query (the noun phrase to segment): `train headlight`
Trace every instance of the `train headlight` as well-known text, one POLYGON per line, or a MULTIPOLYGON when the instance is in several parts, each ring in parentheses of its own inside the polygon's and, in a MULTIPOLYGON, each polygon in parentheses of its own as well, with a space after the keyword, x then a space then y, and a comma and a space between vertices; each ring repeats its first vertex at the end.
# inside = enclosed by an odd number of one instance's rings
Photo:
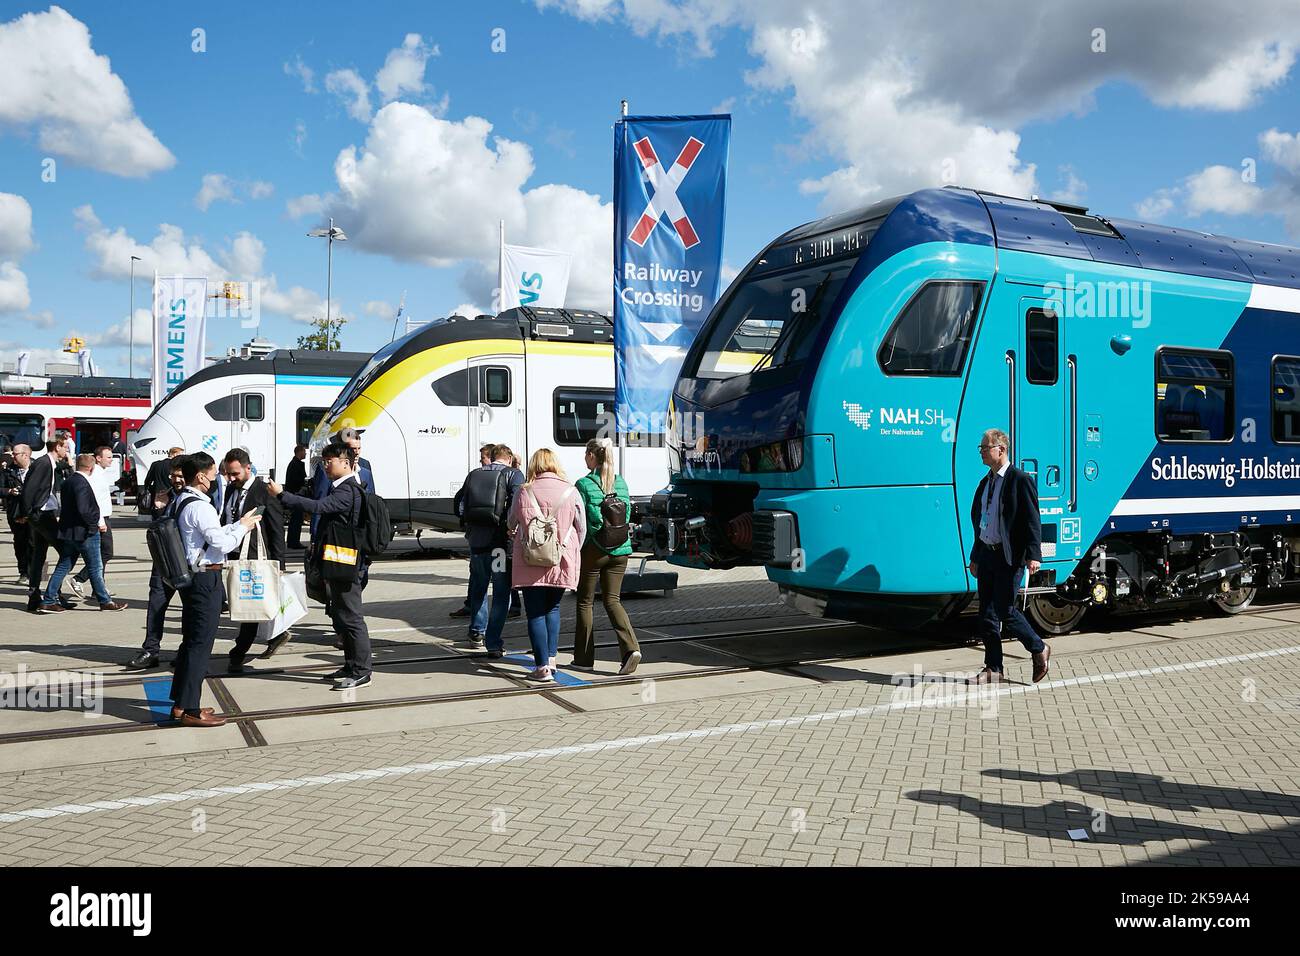
POLYGON ((1108 596, 1108 587, 1106 583, 1102 581, 1096 581, 1092 587, 1092 601, 1097 604, 1102 604, 1106 603, 1108 596))

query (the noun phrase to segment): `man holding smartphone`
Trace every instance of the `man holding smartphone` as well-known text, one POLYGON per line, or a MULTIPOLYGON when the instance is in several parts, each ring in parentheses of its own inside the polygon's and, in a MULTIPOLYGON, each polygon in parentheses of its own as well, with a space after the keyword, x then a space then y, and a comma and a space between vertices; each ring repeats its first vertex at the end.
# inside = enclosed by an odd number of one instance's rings
MULTIPOLYGON (((285 532, 283 508, 278 498, 270 493, 267 483, 254 473, 249 455, 243 448, 234 448, 226 454, 222 465, 226 481, 221 513, 222 525, 236 524, 246 515, 261 515, 261 536, 254 536, 252 557, 277 561, 281 570, 285 568, 285 532), (259 553, 264 539, 266 554, 259 553)), ((243 622, 235 644, 229 655, 228 674, 239 674, 245 671, 244 661, 256 638, 259 625, 255 622, 243 622)), ((270 657, 291 638, 287 630, 270 641, 263 657, 270 657)), ((227 556, 232 560, 239 558, 236 552, 227 556)))

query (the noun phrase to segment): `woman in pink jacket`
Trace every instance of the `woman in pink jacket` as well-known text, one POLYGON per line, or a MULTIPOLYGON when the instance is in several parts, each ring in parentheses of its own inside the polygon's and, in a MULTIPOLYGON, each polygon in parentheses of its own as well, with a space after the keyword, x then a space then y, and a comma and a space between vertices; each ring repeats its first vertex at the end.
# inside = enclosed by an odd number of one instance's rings
POLYGON ((560 626, 560 603, 565 591, 576 590, 581 562, 580 551, 586 533, 585 510, 575 487, 569 484, 554 452, 548 448, 540 448, 530 457, 526 481, 514 497, 507 525, 513 535, 512 587, 523 589, 529 636, 536 667, 525 678, 540 682, 552 682, 554 678, 560 626), (554 515, 560 555, 558 566, 531 565, 525 558, 525 541, 531 520, 554 515))

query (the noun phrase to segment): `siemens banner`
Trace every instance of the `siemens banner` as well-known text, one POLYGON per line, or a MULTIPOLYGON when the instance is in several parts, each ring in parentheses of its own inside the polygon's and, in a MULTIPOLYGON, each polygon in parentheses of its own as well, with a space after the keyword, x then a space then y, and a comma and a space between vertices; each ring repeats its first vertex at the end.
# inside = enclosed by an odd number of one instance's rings
POLYGON ((527 306, 558 309, 564 307, 571 266, 571 254, 564 252, 503 244, 501 250, 501 310, 527 306))
POLYGON ((614 322, 618 430, 662 433, 670 395, 686 352, 719 294, 730 128, 730 115, 669 117, 628 117, 615 125, 614 258, 614 322))
POLYGON ((155 276, 153 299, 154 358, 151 388, 151 401, 155 407, 188 377, 204 368, 206 330, 205 317, 207 280, 172 276, 155 276))

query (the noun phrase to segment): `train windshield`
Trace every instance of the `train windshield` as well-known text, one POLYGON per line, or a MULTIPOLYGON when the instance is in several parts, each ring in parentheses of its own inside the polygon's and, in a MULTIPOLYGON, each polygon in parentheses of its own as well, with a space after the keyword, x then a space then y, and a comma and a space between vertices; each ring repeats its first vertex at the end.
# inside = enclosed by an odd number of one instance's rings
POLYGON ((348 381, 327 413, 326 418, 331 419, 338 415, 378 377, 384 369, 388 361, 392 357, 408 342, 424 330, 421 326, 385 346, 371 356, 357 373, 348 381))
POLYGON ((42 445, 44 430, 44 417, 33 414, 0 415, 0 443, 10 447, 17 444, 26 444, 35 450, 42 445))
POLYGON ((686 373, 698 378, 718 380, 796 364, 808 358, 824 322, 856 262, 882 220, 877 220, 773 247, 749 269, 701 334, 704 344, 695 368, 686 373))

